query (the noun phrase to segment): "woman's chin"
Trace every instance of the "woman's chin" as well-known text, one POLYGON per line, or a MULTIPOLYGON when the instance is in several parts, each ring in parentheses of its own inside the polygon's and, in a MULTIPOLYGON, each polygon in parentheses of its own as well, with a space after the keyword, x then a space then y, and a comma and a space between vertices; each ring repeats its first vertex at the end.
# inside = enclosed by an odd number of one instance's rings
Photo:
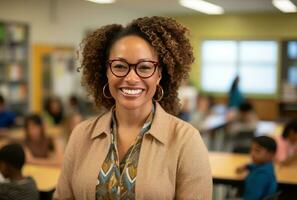
POLYGON ((133 110, 143 109, 147 106, 150 106, 150 104, 151 103, 142 101, 136 100, 132 101, 130 101, 118 102, 119 106, 120 107, 126 110, 132 111, 133 110))

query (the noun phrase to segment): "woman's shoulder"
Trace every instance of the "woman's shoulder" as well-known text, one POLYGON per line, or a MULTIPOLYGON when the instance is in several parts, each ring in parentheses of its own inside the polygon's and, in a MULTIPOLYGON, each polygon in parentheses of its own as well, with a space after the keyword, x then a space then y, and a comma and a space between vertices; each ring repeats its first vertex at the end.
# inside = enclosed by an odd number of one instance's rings
POLYGON ((201 143, 201 137, 199 131, 189 123, 175 116, 169 114, 170 126, 169 124, 170 128, 169 129, 171 130, 170 133, 172 139, 179 141, 179 143, 180 143, 187 142, 185 143, 192 142, 197 142, 201 143))
POLYGON ((103 120, 99 120, 105 117, 103 116, 106 116, 108 112, 106 112, 99 115, 91 117, 79 123, 74 129, 71 134, 72 137, 80 138, 85 137, 91 137, 91 135, 96 127, 100 126, 102 122, 101 121, 103 120))
POLYGON ((100 119, 101 115, 99 116, 93 116, 89 118, 84 120, 78 124, 75 128, 76 129, 84 129, 94 125, 98 119, 99 117, 100 119))
POLYGON ((169 117, 172 125, 170 126, 173 126, 177 128, 178 130, 180 129, 184 129, 188 131, 198 132, 199 131, 190 124, 190 123, 183 120, 173 115, 169 114, 169 117))
POLYGON ((176 140, 182 142, 186 140, 189 140, 194 137, 195 138, 200 137, 200 132, 189 123, 185 121, 180 119, 174 115, 170 114, 161 108, 161 106, 157 106, 156 116, 156 122, 154 122, 159 124, 159 126, 154 126, 152 127, 157 127, 162 129, 164 134, 168 135, 167 139, 172 140, 176 140))

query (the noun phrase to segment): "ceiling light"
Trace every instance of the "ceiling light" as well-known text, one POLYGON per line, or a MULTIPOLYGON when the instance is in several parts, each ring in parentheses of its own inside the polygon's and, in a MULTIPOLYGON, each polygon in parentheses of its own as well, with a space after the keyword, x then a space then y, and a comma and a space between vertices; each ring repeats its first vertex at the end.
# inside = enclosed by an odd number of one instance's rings
POLYGON ((224 12, 223 8, 214 4, 201 0, 179 0, 179 3, 183 6, 194 10, 208 14, 223 14, 224 12))
POLYGON ((297 9, 295 5, 289 0, 272 0, 272 4, 277 8, 283 12, 288 13, 290 13, 297 12, 297 9))
POLYGON ((115 0, 85 0, 88 1, 101 4, 110 4, 115 2, 115 0))

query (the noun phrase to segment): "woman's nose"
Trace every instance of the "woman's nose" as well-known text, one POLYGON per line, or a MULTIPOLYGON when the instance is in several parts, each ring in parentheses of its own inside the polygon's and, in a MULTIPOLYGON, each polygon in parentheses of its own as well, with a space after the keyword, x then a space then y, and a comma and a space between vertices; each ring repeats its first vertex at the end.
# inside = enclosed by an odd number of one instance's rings
POLYGON ((131 69, 127 75, 126 74, 125 80, 131 82, 137 82, 141 79, 140 78, 137 74, 135 70, 135 68, 131 68, 131 69))

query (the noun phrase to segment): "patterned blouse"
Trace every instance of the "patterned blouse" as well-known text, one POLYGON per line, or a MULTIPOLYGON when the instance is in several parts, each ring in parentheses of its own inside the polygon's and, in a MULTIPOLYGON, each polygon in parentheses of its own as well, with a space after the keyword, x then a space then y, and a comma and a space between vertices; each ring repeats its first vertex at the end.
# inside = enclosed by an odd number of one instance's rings
POLYGON ((129 149, 125 155, 121 162, 119 162, 117 146, 117 123, 115 115, 115 110, 113 110, 111 126, 111 142, 108 154, 103 163, 98 176, 96 188, 96 200, 123 199, 128 200, 135 199, 135 187, 138 163, 142 140, 146 132, 150 129, 153 118, 155 111, 155 106, 154 104, 152 111, 148 117, 134 143, 129 149))

